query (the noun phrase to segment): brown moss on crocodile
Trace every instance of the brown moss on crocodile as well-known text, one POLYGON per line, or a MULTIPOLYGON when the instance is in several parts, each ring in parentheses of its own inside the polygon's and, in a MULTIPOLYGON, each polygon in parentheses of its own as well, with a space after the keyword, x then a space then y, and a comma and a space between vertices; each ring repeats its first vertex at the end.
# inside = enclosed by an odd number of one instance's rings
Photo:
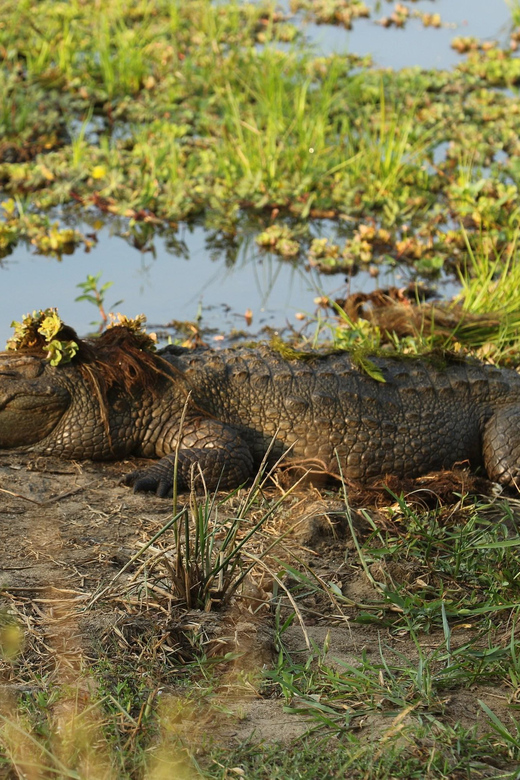
POLYGON ((80 340, 72 330, 59 333, 77 342, 77 355, 68 363, 51 366, 45 357, 45 344, 35 344, 0 354, 0 449, 23 450, 72 458, 113 459, 133 456, 156 459, 147 469, 131 473, 125 481, 137 490, 151 490, 162 496, 171 494, 175 453, 177 449, 179 489, 204 481, 208 489, 234 487, 250 480, 266 455, 269 465, 285 456, 288 461, 309 464, 309 470, 364 481, 381 475, 413 476, 468 460, 472 467, 484 467, 489 477, 505 484, 517 485, 520 463, 520 378, 515 372, 466 360, 437 365, 422 359, 396 359, 378 356, 369 358, 384 381, 375 381, 346 353, 318 354, 304 361, 299 354, 286 356, 268 346, 217 350, 168 347, 153 354, 133 331, 116 326, 94 341, 80 340))

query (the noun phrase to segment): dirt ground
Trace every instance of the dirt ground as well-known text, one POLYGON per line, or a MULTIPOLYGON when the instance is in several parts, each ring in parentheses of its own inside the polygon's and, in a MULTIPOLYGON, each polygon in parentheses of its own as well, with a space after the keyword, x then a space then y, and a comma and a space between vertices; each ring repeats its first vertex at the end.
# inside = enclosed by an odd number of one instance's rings
MULTIPOLYGON (((148 495, 135 495, 118 481, 133 465, 128 463, 78 463, 39 457, 1 454, 0 459, 0 517, 2 525, 0 563, 0 605, 3 615, 15 615, 25 634, 20 643, 23 665, 6 658, 1 662, 0 703, 9 710, 14 695, 21 690, 37 689, 43 679, 82 690, 87 702, 93 691, 85 670, 110 647, 135 656, 134 637, 139 636, 150 647, 155 642, 163 656, 180 659, 189 657, 189 648, 183 650, 183 636, 199 634, 207 652, 238 651, 238 658, 222 667, 222 685, 227 714, 212 720, 212 728, 221 741, 240 742, 252 736, 258 740, 289 740, 304 733, 310 725, 304 716, 283 712, 284 701, 252 684, 231 685, 241 672, 270 667, 274 657, 274 620, 268 605, 256 613, 246 601, 223 613, 180 612, 168 608, 167 594, 157 591, 157 598, 132 596, 131 585, 140 567, 135 561, 114 584, 114 577, 171 517, 171 502, 148 495)), ((345 528, 333 529, 329 521, 339 503, 310 488, 296 498, 294 512, 279 511, 278 528, 299 517, 297 528, 283 543, 296 545, 322 577, 336 577, 344 592, 354 602, 381 599, 360 568, 345 564, 354 543, 345 528)), ((356 665, 363 652, 377 661, 382 628, 350 622, 348 607, 342 617, 316 603, 315 595, 304 601, 306 635, 296 620, 283 636, 288 649, 304 657, 308 641, 322 647, 328 643, 327 661, 356 665)), ((443 702, 443 721, 488 728, 477 698, 487 703, 499 717, 505 717, 512 689, 480 684, 471 690, 451 690, 443 702)), ((381 640, 413 661, 417 658, 417 648, 405 634, 398 636, 386 633, 381 640)), ((369 731, 389 726, 382 706, 356 724, 357 728, 369 731)), ((422 637, 422 650, 433 651, 444 643, 442 631, 422 637)), ((469 638, 462 629, 452 636, 456 647, 469 638)), ((253 594, 260 603, 263 596, 261 583, 253 594)), ((166 693, 159 684, 155 695, 166 693)))

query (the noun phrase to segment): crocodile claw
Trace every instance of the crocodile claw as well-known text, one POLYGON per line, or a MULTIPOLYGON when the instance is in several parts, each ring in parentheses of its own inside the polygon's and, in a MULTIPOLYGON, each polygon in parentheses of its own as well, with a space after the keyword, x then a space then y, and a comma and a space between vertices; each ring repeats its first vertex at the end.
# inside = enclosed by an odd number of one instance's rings
POLYGON ((173 475, 169 475, 165 473, 165 469, 158 469, 159 463, 158 463, 146 469, 139 469, 132 472, 123 477, 121 481, 124 485, 133 487, 133 492, 150 492, 154 493, 161 498, 167 498, 173 496, 173 475))

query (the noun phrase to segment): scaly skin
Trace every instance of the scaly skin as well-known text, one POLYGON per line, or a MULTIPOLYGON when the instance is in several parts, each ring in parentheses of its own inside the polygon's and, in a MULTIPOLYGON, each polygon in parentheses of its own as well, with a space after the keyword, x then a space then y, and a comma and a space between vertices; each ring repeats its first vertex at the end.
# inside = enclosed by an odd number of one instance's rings
POLYGON ((207 350, 190 351, 171 348, 159 352, 162 371, 155 394, 138 389, 131 394, 116 390, 109 392, 103 417, 100 401, 89 382, 74 364, 53 368, 41 358, 19 353, 0 353, 0 448, 51 454, 76 459, 116 459, 131 455, 161 459, 144 470, 131 473, 124 481, 138 491, 152 491, 163 497, 172 494, 174 453, 178 446, 178 478, 181 491, 202 475, 207 488, 234 488, 252 477, 272 444, 267 462, 273 463, 288 449, 290 459, 314 462, 314 468, 362 481, 378 475, 414 476, 466 460, 474 467, 483 465, 491 479, 515 487, 520 475, 520 377, 515 372, 472 362, 454 362, 440 369, 421 359, 372 358, 387 380, 379 383, 355 367, 347 353, 288 361, 266 346, 253 349, 207 350), (181 433, 180 422, 185 407, 185 420, 181 433))

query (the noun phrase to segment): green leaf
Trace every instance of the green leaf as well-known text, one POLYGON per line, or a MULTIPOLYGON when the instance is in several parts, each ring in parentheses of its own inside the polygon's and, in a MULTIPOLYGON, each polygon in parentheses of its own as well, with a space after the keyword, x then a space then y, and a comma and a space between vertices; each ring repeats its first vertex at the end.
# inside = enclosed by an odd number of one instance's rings
POLYGON ((362 371, 375 380, 379 382, 385 383, 386 381, 382 372, 381 369, 376 366, 374 362, 365 356, 356 356, 356 362, 358 366, 362 371))

